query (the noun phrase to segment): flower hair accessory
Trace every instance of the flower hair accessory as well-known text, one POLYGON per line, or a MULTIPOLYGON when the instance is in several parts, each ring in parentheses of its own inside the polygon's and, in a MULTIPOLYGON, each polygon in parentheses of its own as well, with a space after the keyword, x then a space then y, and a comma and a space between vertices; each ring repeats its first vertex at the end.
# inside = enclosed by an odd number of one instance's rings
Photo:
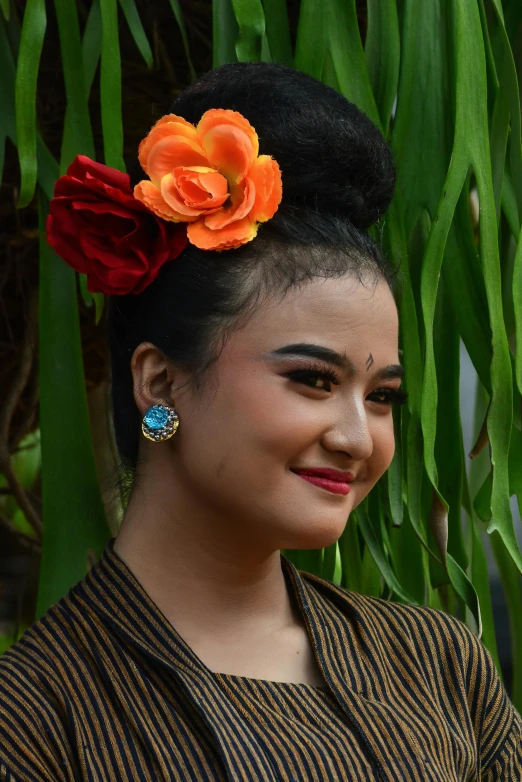
POLYGON ((189 242, 204 250, 224 250, 238 247, 256 237, 259 223, 269 220, 277 210, 282 196, 281 173, 277 162, 267 155, 259 155, 258 137, 253 127, 239 112, 213 108, 204 114, 196 126, 173 114, 167 115, 157 122, 139 146, 139 162, 150 179, 139 182, 132 192, 129 175, 78 155, 65 174, 57 180, 47 223, 47 241, 67 263, 79 272, 87 274, 87 286, 90 291, 115 295, 139 293, 153 281, 164 263, 177 257, 189 242))
POLYGON ((170 221, 188 223, 187 232, 189 242, 204 250, 221 250, 237 247, 253 239, 257 235, 258 224, 271 218, 277 209, 282 197, 281 173, 277 162, 267 155, 259 155, 258 137, 253 127, 239 112, 221 109, 211 109, 204 113, 197 127, 175 114, 166 115, 156 123, 139 147, 139 163, 151 179, 142 181, 134 188, 134 195, 158 216, 170 221))

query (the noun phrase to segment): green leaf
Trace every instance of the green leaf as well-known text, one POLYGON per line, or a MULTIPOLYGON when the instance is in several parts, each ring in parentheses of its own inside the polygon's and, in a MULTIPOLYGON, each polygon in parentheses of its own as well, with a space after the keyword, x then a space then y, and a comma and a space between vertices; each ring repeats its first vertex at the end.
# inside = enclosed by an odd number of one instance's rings
POLYGON ((99 488, 92 447, 81 351, 75 272, 55 254, 45 239, 45 222, 48 202, 40 192, 39 203, 40 246, 39 353, 40 377, 40 412, 42 463, 43 539, 36 617, 40 617, 68 591, 71 586, 86 575, 87 552, 90 547, 100 557, 110 535, 99 488))
POLYGON ((405 513, 403 522, 400 528, 392 527, 390 534, 390 540, 394 555, 395 572, 399 581, 407 593, 411 595, 416 602, 421 605, 425 602, 426 577, 423 564, 423 548, 407 514, 405 513))
POLYGON ((397 166, 397 191, 402 195, 406 238, 408 242, 421 210, 426 209, 432 221, 441 192, 450 158, 453 127, 453 118, 449 69, 453 57, 450 18, 445 0, 431 0, 427 3, 420 3, 416 0, 405 0, 403 6, 400 73, 397 106, 392 135, 392 144, 397 166))
POLYGON ((6 21, 7 20, 8 21, 10 17, 10 0, 0 0, 0 9, 6 21))
POLYGON ((340 569, 338 566, 338 559, 340 560, 338 545, 337 541, 324 549, 324 556, 322 566, 321 577, 334 583, 340 583, 340 569))
POLYGON ((490 368, 492 354, 491 349, 491 332, 487 299, 480 259, 469 218, 469 175, 455 210, 454 218, 447 240, 443 259, 442 276, 445 283, 445 293, 449 300, 457 322, 457 328, 476 371, 484 388, 490 393, 491 389, 490 368))
POLYGON ((416 604, 416 601, 406 591, 399 582, 388 561, 381 542, 375 533, 366 510, 360 504, 355 511, 359 527, 370 553, 385 581, 389 588, 401 599, 408 603, 416 604))
POLYGON ((239 32, 237 23, 232 5, 231 0, 213 0, 212 4, 213 16, 213 67, 217 67, 224 64, 238 61, 235 46, 239 32))
POLYGON ((493 611, 489 582, 489 574, 488 565, 481 536, 476 522, 470 524, 472 538, 471 559, 471 579, 479 599, 482 617, 482 640, 492 656, 501 676, 501 670, 496 642, 493 611))
POLYGON ((272 61, 280 63, 289 66, 293 66, 293 56, 286 3, 286 0, 264 0, 263 5, 266 24, 266 34, 269 46, 272 61))
POLYGON ((519 392, 522 394, 522 231, 519 237, 514 263, 512 288, 515 323, 516 342, 515 355, 516 379, 519 392))
POLYGON ((239 31, 236 47, 237 57, 239 61, 256 61, 261 60, 262 54, 262 39, 265 32, 265 17, 261 0, 232 0, 232 4, 237 22, 239 31))
POLYGON ((496 560, 500 577, 502 582, 510 620, 511 650, 511 658, 513 662, 513 677, 511 689, 511 699, 517 710, 522 710, 522 667, 518 664, 522 657, 522 583, 519 572, 499 533, 495 532, 490 536, 492 549, 496 560))
POLYGON ((152 51, 140 18, 136 5, 135 0, 119 0, 123 12, 133 38, 140 53, 148 68, 151 69, 153 65, 153 58, 152 51))
POLYGON ((378 108, 383 130, 386 134, 397 92, 400 58, 400 39, 396 0, 368 0, 367 6, 368 12, 368 20, 364 54, 370 81, 378 108))
POLYGON ((362 591, 362 561, 358 534, 357 529, 358 525, 356 515, 352 513, 338 542, 342 569, 342 576, 341 585, 350 590, 359 592, 362 591))
MULTIPOLYGON (((99 0, 93 0, 90 8, 85 27, 82 43, 82 55, 83 69, 86 97, 88 98, 100 57, 101 47, 101 14, 99 0)), ((74 133, 74 128, 70 120, 70 107, 67 105, 65 118, 61 152, 62 170, 67 168, 68 162, 72 161, 77 153, 77 144, 74 133)))
POLYGON ((170 5, 178 25, 182 38, 185 54, 189 68, 190 78, 191 82, 196 81, 196 76, 190 53, 186 28, 182 12, 180 7, 179 0, 169 0, 170 5))
POLYGON ((492 397, 487 420, 493 470, 492 517, 488 531, 498 530, 512 557, 522 572, 522 557, 515 536, 509 501, 509 482, 507 458, 509 451, 513 406, 511 360, 504 323, 496 216, 490 160, 487 110, 484 100, 486 89, 485 59, 477 7, 473 0, 467 0, 457 4, 457 36, 462 52, 457 77, 457 132, 455 148, 462 147, 475 172, 481 209, 480 249, 492 331, 492 350, 491 377, 492 397))
POLYGON ((65 173, 67 168, 77 154, 84 154, 94 159, 94 145, 87 101, 87 96, 82 59, 77 56, 81 49, 81 41, 76 0, 54 0, 55 9, 59 32, 62 63, 67 101, 67 122, 70 127, 70 136, 71 146, 64 150, 67 156, 61 159, 61 173, 65 173))
MULTIPOLYGON (((0 105, 2 109, 0 113, 0 181, 1 181, 4 146, 6 137, 10 138, 13 144, 17 146, 17 140, 15 114, 15 67, 8 38, 6 32, 6 25, 0 24, 0 105)), ((36 131, 37 181, 43 189, 49 199, 53 196, 54 184, 59 174, 58 165, 42 139, 40 133, 36 131)))
POLYGON ((21 177, 20 192, 17 207, 21 208, 28 205, 33 197, 37 180, 36 129, 36 90, 39 66, 46 26, 45 0, 28 0, 25 8, 15 82, 15 103, 17 143, 21 177))
POLYGON ((118 27, 117 0, 100 0, 102 28, 100 87, 101 99, 101 111, 104 153, 105 164, 122 171, 126 171, 123 159, 123 133, 121 107, 121 66, 118 27))
POLYGON ((366 66, 358 25, 354 0, 333 0, 326 4, 318 0, 302 0, 298 25, 295 61, 295 67, 319 79, 322 77, 326 51, 329 51, 341 93, 362 110, 380 128, 380 121, 366 66))
POLYGON ((439 489, 449 506, 447 521, 447 544, 448 550, 464 570, 468 563, 462 532, 461 506, 462 502, 462 488, 465 471, 463 460, 462 433, 460 413, 460 339, 457 328, 456 317, 448 299, 444 277, 440 281, 434 321, 435 359, 438 383, 444 392, 438 401, 437 416, 437 434, 435 446, 435 457, 438 468, 439 489))

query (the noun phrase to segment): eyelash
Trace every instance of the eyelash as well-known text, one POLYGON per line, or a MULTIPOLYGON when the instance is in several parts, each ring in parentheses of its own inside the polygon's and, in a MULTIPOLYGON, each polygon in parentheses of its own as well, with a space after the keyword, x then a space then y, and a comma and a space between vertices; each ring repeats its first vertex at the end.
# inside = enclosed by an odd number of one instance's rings
MULTIPOLYGON (((305 384, 312 388, 315 387, 310 383, 306 381, 312 379, 315 380, 320 379, 325 380, 335 385, 340 385, 340 379, 336 372, 328 367, 317 368, 314 364, 307 367, 287 373, 288 377, 296 382, 300 382, 305 384)), ((378 388, 371 394, 374 395, 378 394, 386 398, 377 404, 391 404, 402 405, 408 402, 408 393, 400 389, 382 388, 378 388)), ((326 389, 315 389, 318 390, 328 390, 326 389)))

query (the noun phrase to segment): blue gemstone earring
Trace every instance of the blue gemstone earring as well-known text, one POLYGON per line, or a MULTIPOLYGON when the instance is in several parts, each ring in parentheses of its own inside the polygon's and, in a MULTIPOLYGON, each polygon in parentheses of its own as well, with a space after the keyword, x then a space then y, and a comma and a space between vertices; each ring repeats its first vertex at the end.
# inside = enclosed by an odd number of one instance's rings
POLYGON ((179 420, 178 416, 173 408, 164 404, 159 404, 151 407, 147 410, 143 418, 142 425, 142 433, 148 439, 154 442, 158 442, 166 440, 172 437, 175 433, 179 425, 179 420))

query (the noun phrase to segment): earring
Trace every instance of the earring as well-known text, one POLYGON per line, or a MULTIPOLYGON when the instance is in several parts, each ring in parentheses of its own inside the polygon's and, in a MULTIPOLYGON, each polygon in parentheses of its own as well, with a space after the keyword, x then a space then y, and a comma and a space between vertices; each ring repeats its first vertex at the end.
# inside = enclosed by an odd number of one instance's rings
POLYGON ((172 437, 175 433, 179 425, 179 419, 174 409, 168 405, 164 404, 159 404, 151 407, 147 410, 143 418, 142 425, 142 432, 145 437, 151 441, 158 442, 166 440, 172 437))

